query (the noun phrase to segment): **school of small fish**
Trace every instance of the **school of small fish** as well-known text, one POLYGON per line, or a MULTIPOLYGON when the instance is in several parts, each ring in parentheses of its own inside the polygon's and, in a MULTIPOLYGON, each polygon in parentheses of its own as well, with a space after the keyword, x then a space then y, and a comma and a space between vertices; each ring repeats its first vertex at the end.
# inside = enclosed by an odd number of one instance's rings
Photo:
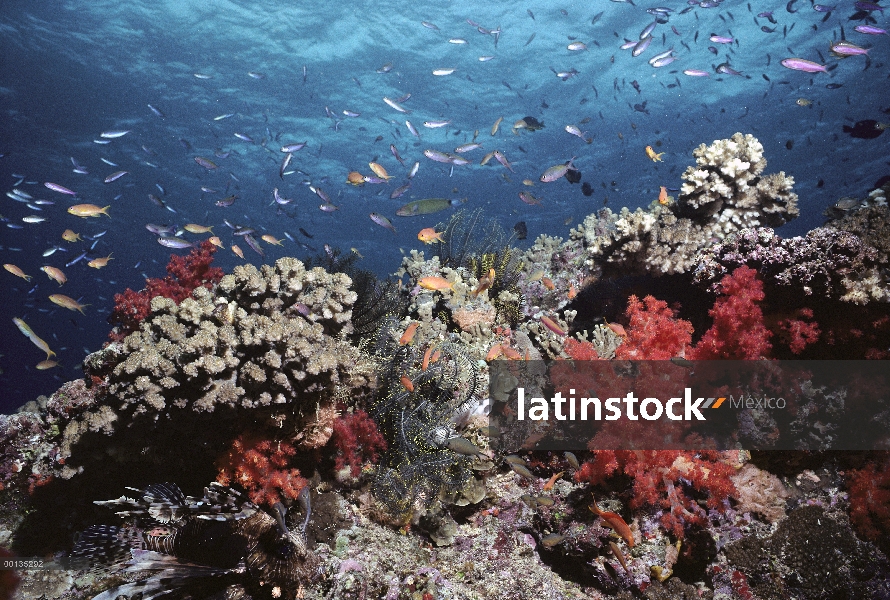
MULTIPOLYGON (((559 214, 559 222, 583 217, 598 208, 589 199, 600 185, 603 204, 620 188, 597 157, 598 148, 618 145, 648 183, 635 194, 668 205, 691 148, 676 147, 660 127, 678 112, 665 113, 664 104, 696 101, 730 83, 779 105, 797 105, 812 124, 833 118, 821 106, 826 97, 857 78, 885 80, 884 56, 888 44, 883 5, 862 1, 830 6, 791 0, 783 9, 714 0, 690 0, 649 8, 628 0, 614 0, 612 5, 543 10, 477 22, 470 4, 461 20, 432 11, 413 20, 416 34, 441 57, 427 63, 408 51, 386 50, 387 59, 340 73, 336 87, 318 54, 296 66, 270 62, 236 72, 223 62, 202 62, 170 77, 214 97, 213 109, 182 111, 173 95, 153 89, 126 114, 96 115, 104 125, 78 140, 58 141, 43 165, 19 165, 0 143, 0 173, 7 203, 0 206, 0 257, 4 262, 8 306, 21 333, 49 357, 55 354, 24 320, 61 348, 59 319, 108 313, 113 293, 162 273, 167 251, 186 252, 206 239, 225 252, 226 261, 271 260, 283 255, 317 253, 316 235, 344 234, 362 251, 394 241, 433 245, 443 242, 437 222, 459 207, 487 207, 521 221, 559 214), (293 103, 287 116, 230 91, 238 86, 279 86, 314 99, 304 107, 293 103), (531 55, 547 57, 548 68, 518 74, 531 55), (617 129, 605 111, 624 111, 626 126, 617 129), (596 88, 603 72, 608 72, 612 89, 596 88), (583 197, 572 185, 585 177, 583 197)), ((426 277, 421 288, 447 290, 453 282, 426 277)), ((540 321, 553 332, 565 333, 546 315, 540 321)), ((63 362, 74 363, 80 349, 71 347, 63 362)))

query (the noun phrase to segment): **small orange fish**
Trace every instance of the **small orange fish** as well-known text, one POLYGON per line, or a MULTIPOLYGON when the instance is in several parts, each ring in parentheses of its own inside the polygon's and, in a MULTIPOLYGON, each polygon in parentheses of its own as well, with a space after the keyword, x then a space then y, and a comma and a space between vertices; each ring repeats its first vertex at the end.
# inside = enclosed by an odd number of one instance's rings
POLYGON ((504 356, 511 360, 522 360, 522 355, 518 351, 511 347, 506 345, 502 345, 502 351, 504 356))
POLYGON ((447 289, 453 289, 453 283, 441 277, 435 276, 427 276, 418 281, 419 286, 424 289, 436 291, 447 289))
POLYGON ((419 322, 415 322, 409 325, 399 340, 399 344, 403 346, 410 344, 413 340, 420 323, 419 322))
POLYGON ((616 513, 607 511, 602 511, 597 505, 595 499, 592 495, 593 500, 593 504, 588 508, 596 515, 602 518, 606 525, 612 529, 625 540, 630 548, 634 548, 634 541, 633 534, 628 525, 621 516, 616 513))
POLYGON ((384 167, 378 163, 374 162, 370 162, 369 165, 370 168, 374 174, 383 179, 389 180, 391 178, 384 167))
POLYGON ((561 336, 565 336, 568 334, 560 326, 560 325, 550 318, 543 314, 540 318, 541 323, 548 329, 554 333, 561 336))
POLYGON ((55 267, 49 266, 45 266, 40 269, 45 272, 49 278, 55 280, 59 285, 63 285, 67 280, 66 275, 59 269, 55 267))
POLYGON ((489 362, 498 358, 503 354, 503 346, 500 344, 495 344, 489 351, 485 358, 486 361, 489 362))
POLYGON ((414 385, 412 381, 409 377, 403 375, 400 380, 403 386, 409 392, 414 392, 414 385))
POLYGON ((627 337, 627 333, 625 329, 622 325, 615 323, 607 323, 608 327, 617 335, 620 337, 627 337))
POLYGON ((28 281, 32 278, 32 276, 25 274, 20 268, 13 264, 8 263, 3 265, 5 270, 11 273, 28 281))
POLYGON ((88 266, 97 269, 105 267, 112 258, 111 253, 106 257, 101 257, 91 260, 87 264, 88 266))
POLYGON ((577 296, 578 290, 574 283, 570 283, 570 285, 569 289, 567 293, 567 299, 572 300, 577 296))
POLYGON ((239 258, 244 259, 244 255, 243 252, 237 245, 233 244, 231 248, 234 254, 238 256, 239 258))
POLYGON ((54 294, 49 296, 49 299, 54 303, 64 308, 71 310, 76 310, 84 314, 83 308, 90 305, 85 304, 81 304, 77 301, 65 295, 59 294, 54 294))
POLYGON ((68 242, 83 241, 79 233, 75 233, 70 229, 66 229, 62 235, 63 240, 68 242))
POLYGON ((224 248, 223 244, 218 236, 213 236, 209 238, 208 237, 208 241, 215 246, 220 248, 224 248))
POLYGON ((434 227, 429 227, 421 230, 418 234, 418 239, 426 244, 430 244, 436 242, 441 242, 445 241, 441 237, 444 232, 436 232, 434 227))
POLYGON ((282 240, 277 239, 273 236, 269 234, 265 234, 261 236, 262 240, 270 244, 275 245, 282 246, 282 240))
POLYGON ((609 543, 610 549, 624 569, 628 575, 631 575, 631 572, 628 567, 624 556, 619 547, 614 542, 610 541, 609 543))
POLYGON ((546 289, 551 291, 555 289, 555 286, 551 279, 550 279, 546 277, 542 277, 541 281, 543 285, 546 289))
POLYGON ((103 214, 106 216, 110 217, 106 211, 110 208, 111 204, 103 208, 93 204, 77 204, 79 205, 74 205, 68 208, 67 212, 73 215, 84 218, 89 217, 98 217, 103 214))
POLYGON ((495 269, 491 268, 488 273, 481 278, 477 287, 472 293, 474 297, 486 290, 489 289, 494 282, 496 278, 496 274, 495 269))
POLYGON ((542 489, 544 491, 548 491, 552 490, 555 484, 564 473, 565 472, 559 472, 550 477, 550 478, 544 485, 542 489))
POLYGON ((359 186, 364 185, 365 182, 364 177, 360 172, 352 171, 348 173, 347 179, 347 183, 355 186, 359 186))
POLYGON ((430 360, 434 349, 434 345, 430 345, 426 350, 423 357, 422 364, 422 371, 426 371, 430 363, 430 360))
POLYGON ((655 162, 663 162, 661 157, 665 152, 658 153, 657 154, 651 146, 646 146, 645 150, 648 157, 655 162))
POLYGON ((661 205, 665 205, 669 203, 668 195, 667 194, 667 190, 665 186, 660 186, 660 191, 658 201, 661 205))

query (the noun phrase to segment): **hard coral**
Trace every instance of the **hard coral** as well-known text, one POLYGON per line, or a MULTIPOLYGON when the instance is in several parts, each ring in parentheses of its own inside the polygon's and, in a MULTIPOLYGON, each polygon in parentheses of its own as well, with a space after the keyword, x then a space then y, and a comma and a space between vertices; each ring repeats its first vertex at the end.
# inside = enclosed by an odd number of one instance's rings
POLYGON ((191 295, 192 291, 198 287, 212 288, 223 276, 222 269, 210 266, 217 248, 206 239, 185 257, 172 255, 166 268, 168 275, 164 278, 148 278, 144 289, 138 292, 128 288, 123 293, 115 295, 115 305, 108 321, 117 327, 110 335, 113 341, 119 341, 138 329, 139 325, 151 312, 151 299, 157 296, 161 296, 172 299, 177 304, 191 295))
POLYGON ((667 303, 647 295, 642 302, 633 294, 628 301, 628 307, 625 313, 631 324, 626 328, 627 338, 616 350, 615 357, 620 360, 667 360, 682 353, 685 347, 691 342, 692 326, 688 321, 674 318, 674 311, 667 307, 667 303))
POLYGON ((254 504, 271 506, 285 498, 295 501, 308 482, 295 468, 288 468, 291 459, 296 453, 296 449, 289 443, 282 441, 275 441, 256 436, 242 435, 233 442, 231 448, 216 464, 221 469, 216 481, 226 486, 237 484, 246 490, 249 498, 254 504))
POLYGON ((757 303, 764 299, 763 286, 753 269, 743 266, 721 280, 721 290, 724 295, 718 299, 709 313, 714 319, 713 325, 686 357, 696 360, 721 359, 754 360, 764 358, 772 347, 768 340, 771 334, 763 324, 763 314, 757 303))

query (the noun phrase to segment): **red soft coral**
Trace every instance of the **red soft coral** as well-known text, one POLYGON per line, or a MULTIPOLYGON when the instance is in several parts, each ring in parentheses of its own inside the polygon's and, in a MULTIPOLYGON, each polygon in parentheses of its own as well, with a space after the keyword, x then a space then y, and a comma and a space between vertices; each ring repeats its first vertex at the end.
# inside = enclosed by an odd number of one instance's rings
POLYGON ((206 239, 186 256, 172 255, 166 269, 169 275, 164 278, 148 278, 144 289, 138 292, 128 289, 114 297, 115 305, 109 318, 109 322, 116 326, 109 336, 113 341, 120 340, 138 329, 140 324, 151 312, 150 306, 152 298, 161 296, 172 299, 177 303, 190 296, 193 290, 201 286, 209 288, 219 282, 223 275, 222 269, 210 266, 217 248, 206 239))
POLYGON ((586 481, 593 485, 597 485, 616 475, 622 474, 633 478, 632 498, 629 504, 631 509, 647 506, 657 507, 663 512, 660 521, 662 527, 678 538, 682 538, 686 527, 690 525, 706 525, 707 517, 705 511, 689 493, 705 497, 707 507, 722 511, 725 499, 737 492, 729 476, 735 471, 732 466, 723 460, 722 452, 708 450, 698 452, 667 450, 597 450, 593 461, 586 462, 575 476, 577 481, 586 481))
POLYGON ((297 498, 302 490, 308 483, 295 468, 288 468, 291 459, 297 452, 291 443, 283 441, 273 441, 259 436, 241 435, 233 442, 231 449, 216 463, 220 470, 216 481, 224 485, 238 484, 245 489, 251 501, 257 504, 272 505, 282 500, 282 496, 293 500, 297 498))
POLYGON ((628 300, 628 307, 625 314, 629 319, 629 326, 625 329, 628 335, 616 351, 616 358, 620 360, 667 360, 680 354, 690 342, 693 329, 690 322, 674 318, 675 314, 666 303, 651 296, 646 296, 642 302, 633 294, 628 300))
POLYGON ((788 344, 790 349, 793 354, 801 354, 807 345, 816 343, 819 339, 821 332, 819 328, 818 323, 804 320, 813 318, 813 311, 807 308, 803 308, 798 311, 799 318, 788 318, 779 322, 779 327, 787 338, 788 344))
POLYGON ((385 451, 387 446, 384 438, 379 432, 375 423, 365 411, 358 410, 353 413, 340 417, 334 421, 331 443, 336 450, 336 465, 337 472, 349 466, 351 476, 356 477, 360 474, 362 465, 367 462, 374 463, 379 460, 380 453, 385 451))
POLYGON ((722 359, 739 360, 757 360, 765 357, 771 348, 769 340, 771 334, 764 325, 762 312, 757 303, 764 299, 763 283, 756 276, 756 271, 746 266, 741 266, 721 280, 722 295, 708 313, 714 318, 712 326, 686 357, 696 360, 722 359))
POLYGON ((884 458, 881 464, 869 463, 864 469, 852 470, 847 474, 847 485, 849 490, 850 510, 850 519, 860 533, 869 540, 876 541, 886 539, 890 534, 890 456, 884 458))

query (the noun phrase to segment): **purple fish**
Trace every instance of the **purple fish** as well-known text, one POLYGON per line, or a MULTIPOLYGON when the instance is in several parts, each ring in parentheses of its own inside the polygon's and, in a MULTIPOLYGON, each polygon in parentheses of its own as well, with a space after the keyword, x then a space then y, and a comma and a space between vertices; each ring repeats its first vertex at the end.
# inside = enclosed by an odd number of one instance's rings
POLYGON ((370 213, 370 217, 372 221, 381 226, 390 230, 396 235, 396 230, 388 218, 377 213, 370 213))
POLYGON ((330 203, 324 203, 319 206, 320 210, 321 210, 325 212, 332 212, 340 209, 339 208, 339 207, 330 203))
POLYGON ((858 1, 853 4, 857 9, 869 12, 875 11, 879 11, 883 12, 884 8, 873 2, 865 1, 858 1))
POLYGON ((854 28, 856 32, 872 35, 879 35, 884 34, 885 36, 888 32, 883 29, 869 25, 859 25, 854 28))
POLYGON ((431 149, 428 149, 423 151, 424 156, 433 161, 443 163, 451 163, 451 158, 449 154, 439 151, 431 149))
POLYGON ((823 72, 827 72, 827 68, 823 65, 808 60, 797 58, 788 58, 781 61, 782 66, 793 70, 797 70, 809 73, 823 72))
POLYGON ((78 194, 70 189, 55 183, 49 182, 45 182, 44 185, 48 189, 64 194, 75 196, 78 194))
POLYGON ((643 53, 648 48, 651 43, 653 38, 652 39, 651 35, 643 39, 642 39, 634 45, 632 52, 632 56, 636 57, 643 53))
POLYGON ((408 191, 410 187, 410 182, 398 188, 391 193, 390 198, 394 199, 398 198, 408 191))
POLYGON ((712 34, 708 39, 714 43, 729 44, 733 43, 734 39, 731 37, 725 36, 721 36, 716 34, 712 34))
POLYGON ((256 239, 251 235, 245 235, 243 238, 249 247, 261 256, 264 257, 265 253, 258 243, 256 239))
POLYGON ((213 170, 219 167, 210 160, 200 156, 196 156, 194 159, 197 164, 202 167, 208 170, 213 170))
POLYGON ((216 202, 215 205, 221 207, 227 207, 232 205, 237 198, 237 195, 231 195, 227 197, 216 202))
POLYGON ((774 17, 772 11, 768 12, 763 12, 758 14, 757 16, 761 18, 765 18, 769 20, 772 24, 777 24, 777 22, 774 17))

